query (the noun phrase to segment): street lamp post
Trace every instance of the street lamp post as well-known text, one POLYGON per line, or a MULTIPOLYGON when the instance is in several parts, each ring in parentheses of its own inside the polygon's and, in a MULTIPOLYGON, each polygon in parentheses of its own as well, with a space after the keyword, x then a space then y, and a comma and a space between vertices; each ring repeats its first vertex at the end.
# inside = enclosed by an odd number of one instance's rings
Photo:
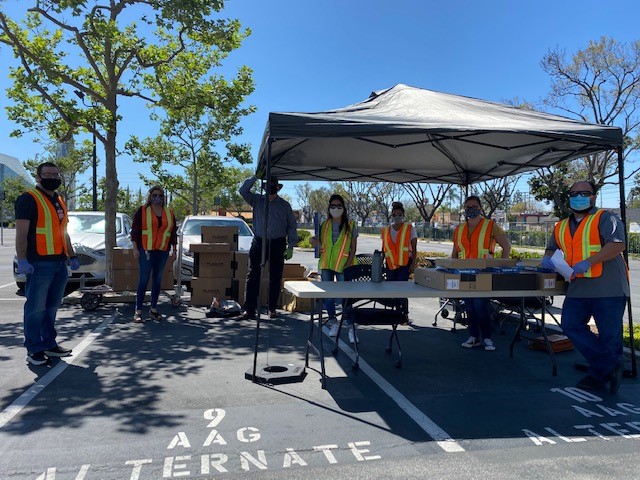
MULTIPOLYGON (((92 197, 92 211, 98 211, 97 204, 97 147, 95 130, 96 126, 95 120, 92 125, 93 130, 92 131, 92 190, 93 188, 92 197)), ((85 102, 85 94, 78 90, 74 90, 75 95, 79 97, 84 105, 87 106, 85 102)), ((95 109, 95 105, 92 104, 91 107, 95 109)))

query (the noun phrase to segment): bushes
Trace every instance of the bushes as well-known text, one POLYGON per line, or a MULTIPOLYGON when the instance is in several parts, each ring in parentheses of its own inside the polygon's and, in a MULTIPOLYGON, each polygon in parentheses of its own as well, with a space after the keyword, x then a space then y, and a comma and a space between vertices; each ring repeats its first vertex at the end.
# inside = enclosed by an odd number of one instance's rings
POLYGON ((297 246, 301 248, 311 248, 310 240, 311 236, 311 234, 308 230, 300 229, 296 231, 298 236, 299 241, 297 246))

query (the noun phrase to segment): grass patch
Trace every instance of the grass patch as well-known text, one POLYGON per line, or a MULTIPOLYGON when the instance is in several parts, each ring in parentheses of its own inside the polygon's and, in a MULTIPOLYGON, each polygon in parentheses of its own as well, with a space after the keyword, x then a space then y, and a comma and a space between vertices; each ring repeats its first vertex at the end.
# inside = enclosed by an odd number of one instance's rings
MULTIPOLYGON (((640 325, 634 324, 633 328, 634 346, 635 350, 640 350, 640 325)), ((625 323, 623 330, 623 339, 625 347, 630 347, 630 332, 628 323, 625 323)))

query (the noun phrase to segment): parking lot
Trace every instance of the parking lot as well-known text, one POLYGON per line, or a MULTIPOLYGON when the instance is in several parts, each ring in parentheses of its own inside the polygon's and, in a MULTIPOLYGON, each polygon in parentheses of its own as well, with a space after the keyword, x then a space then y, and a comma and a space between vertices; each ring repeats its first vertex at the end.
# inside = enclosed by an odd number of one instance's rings
MULTIPOLYGON (((548 353, 529 349, 526 340, 516 344, 514 357, 509 359, 508 348, 515 326, 507 323, 504 335, 495 335, 496 352, 459 348, 467 333, 463 330, 451 331, 452 321, 439 319, 437 327, 432 325, 439 303, 435 300, 410 301, 412 326, 399 327, 404 363, 398 370, 384 350, 390 330, 384 327, 360 328, 360 370, 352 370, 352 346, 342 342, 337 356, 327 355, 327 389, 321 389, 318 357, 312 354, 304 381, 267 387, 244 379, 252 365, 256 323, 206 318, 204 307, 174 306, 165 298, 159 307, 165 321, 132 324, 133 304, 113 303, 88 312, 78 305, 64 305, 59 312, 57 326, 60 343, 74 349, 73 355, 46 367, 27 366, 22 340, 22 304, 10 272, 14 249, 11 231, 6 231, 0 248, 1 362, 0 369, 0 479, 316 478, 544 478, 583 479, 640 477, 637 455, 640 444, 640 389, 637 379, 625 378, 619 393, 581 391, 573 387, 583 374, 573 367, 580 357, 574 350, 557 354, 558 376, 552 376, 548 353)), ((304 349, 308 328, 308 314, 282 312, 279 319, 262 324, 258 363, 304 365, 304 349)), ((297 251, 292 261, 308 264, 310 255, 297 251)), ((632 279, 639 264, 632 261, 632 279)), ((420 251, 437 248, 420 244, 420 251)))

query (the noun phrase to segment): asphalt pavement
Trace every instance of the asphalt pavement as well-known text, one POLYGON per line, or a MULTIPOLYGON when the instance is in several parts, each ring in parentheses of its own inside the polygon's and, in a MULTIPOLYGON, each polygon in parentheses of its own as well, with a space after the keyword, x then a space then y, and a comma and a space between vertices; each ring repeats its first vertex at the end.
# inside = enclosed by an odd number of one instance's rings
MULTIPOLYGON (((260 385, 244 378, 253 369, 256 322, 206 318, 204 307, 175 306, 165 297, 160 304, 163 322, 132 323, 133 305, 127 302, 100 305, 90 312, 78 305, 66 304, 60 308, 57 322, 59 342, 73 349, 73 355, 41 367, 27 366, 22 339, 22 302, 12 282, 11 259, 14 249, 11 231, 5 230, 0 251, 0 342, 0 479, 303 478, 428 478, 511 479, 515 478, 614 479, 640 478, 637 456, 640 438, 640 388, 636 378, 624 378, 619 393, 587 392, 574 387, 583 374, 573 367, 582 358, 575 350, 556 354, 559 375, 553 377, 548 353, 530 349, 525 338, 515 344, 513 359, 508 355, 516 323, 508 321, 494 337, 496 352, 460 348, 467 335, 460 325, 453 333, 451 320, 434 317, 439 307, 437 300, 410 300, 411 325, 398 328, 404 365, 397 369, 385 349, 390 331, 386 326, 360 328, 360 369, 352 369, 353 350, 344 331, 336 356, 332 355, 332 338, 322 336, 326 353, 327 389, 321 389, 319 357, 312 351, 305 377, 294 383, 260 385)), ((263 322, 259 331, 257 365, 289 366, 291 370, 304 365, 309 315, 281 311, 278 319, 263 322)), ((309 252, 296 251, 292 261, 310 265, 316 262, 309 252)), ((379 240, 359 240, 361 251, 372 251, 379 240)), ((435 245, 420 244, 419 250, 434 251, 435 245)), ((632 281, 639 262, 631 262, 632 281)))

